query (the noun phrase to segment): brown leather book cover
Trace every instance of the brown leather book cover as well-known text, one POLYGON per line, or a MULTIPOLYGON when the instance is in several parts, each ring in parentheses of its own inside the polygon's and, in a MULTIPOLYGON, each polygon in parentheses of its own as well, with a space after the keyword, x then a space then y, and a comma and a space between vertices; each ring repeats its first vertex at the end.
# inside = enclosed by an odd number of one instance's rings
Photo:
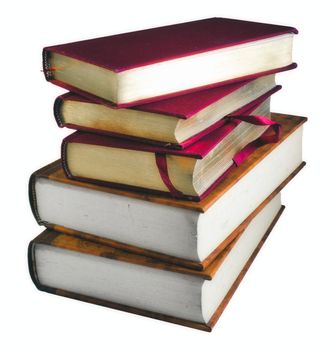
MULTIPOLYGON (((110 246, 114 248, 144 256, 191 269, 201 271, 206 269, 226 246, 230 244, 249 224, 252 219, 278 194, 305 165, 304 161, 300 166, 271 193, 234 231, 222 242, 217 247, 206 259, 200 262, 193 261, 180 258, 124 243, 101 237, 96 235, 75 230, 52 223, 42 221, 39 216, 37 204, 35 199, 33 182, 35 181, 35 177, 31 179, 30 192, 30 200, 31 206, 34 216, 38 223, 56 231, 71 235, 90 241, 110 246)), ((45 169, 46 172, 51 169, 54 164, 58 170, 61 169, 59 162, 51 163, 49 168, 45 169)))
POLYGON ((37 288, 42 291, 91 303, 137 314, 201 330, 210 332, 213 328, 256 256, 285 208, 282 206, 271 224, 265 233, 260 242, 246 263, 228 292, 215 312, 207 324, 195 322, 140 309, 103 300, 94 298, 60 289, 44 286, 40 284, 36 269, 34 251, 36 244, 43 244, 87 254, 125 262, 133 264, 137 264, 157 269, 167 270, 173 272, 195 276, 202 279, 211 280, 225 259, 237 240, 243 233, 242 231, 231 244, 227 246, 205 270, 199 271, 167 263, 140 255, 125 252, 110 246, 83 240, 79 238, 50 230, 46 230, 30 242, 28 250, 28 260, 30 275, 37 288))

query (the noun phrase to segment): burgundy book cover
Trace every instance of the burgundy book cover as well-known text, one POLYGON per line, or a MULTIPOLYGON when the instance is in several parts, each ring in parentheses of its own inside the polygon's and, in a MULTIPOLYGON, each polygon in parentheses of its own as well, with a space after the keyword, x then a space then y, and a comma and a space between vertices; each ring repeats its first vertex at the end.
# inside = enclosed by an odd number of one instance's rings
POLYGON ((115 35, 47 47, 43 50, 47 52, 51 51, 61 54, 117 72, 123 71, 164 61, 245 43, 289 33, 297 33, 296 29, 292 27, 223 18, 210 18, 206 19, 149 29, 115 35))
POLYGON ((214 130, 197 141, 184 149, 172 149, 130 140, 95 134, 78 131, 70 135, 63 140, 61 154, 63 167, 66 175, 70 178, 104 184, 111 186, 126 187, 130 188, 132 186, 112 183, 106 183, 99 180, 90 179, 77 177, 72 175, 67 162, 67 145, 70 143, 78 143, 133 150, 137 150, 154 153, 156 158, 156 163, 163 182, 169 190, 169 194, 177 198, 181 198, 199 201, 207 196, 229 173, 234 167, 240 165, 252 153, 261 146, 267 143, 278 142, 281 132, 281 128, 279 123, 262 116, 241 115, 237 116, 227 117, 221 120, 219 125, 214 130), (166 155, 169 154, 199 159, 203 158, 231 132, 233 131, 238 124, 243 121, 258 125, 269 125, 269 127, 260 138, 250 143, 234 156, 233 161, 233 165, 226 171, 200 196, 187 196, 175 189, 169 178, 167 167, 166 155))
MULTIPOLYGON (((201 53, 285 34, 298 32, 295 28, 291 27, 231 19, 223 18, 212 18, 133 32, 132 32, 47 47, 43 49, 43 68, 46 79, 60 86, 81 94, 94 98, 94 96, 81 90, 59 81, 54 80, 52 74, 53 67, 48 66, 48 57, 51 52, 63 55, 116 72, 116 73, 160 62, 201 53)), ((211 87, 257 77, 264 74, 275 73, 282 68, 254 74, 223 82, 207 85, 206 87, 211 87)), ((184 90, 173 94, 146 99, 141 102, 148 102, 187 93, 184 90)), ((138 104, 142 101, 135 101, 125 104, 119 104, 118 107, 124 107, 138 104)), ((203 85, 189 91, 195 91, 206 88, 203 85)), ((294 68, 296 64, 292 64, 282 69, 294 68)))
MULTIPOLYGON (((206 129, 179 144, 167 144, 162 142, 119 133, 96 129, 69 123, 64 123, 63 118, 61 113, 62 103, 67 100, 77 101, 91 103, 95 103, 82 96, 72 93, 67 93, 56 98, 54 105, 54 116, 59 127, 65 127, 76 130, 90 132, 132 140, 139 141, 169 148, 184 149, 214 130, 222 124, 221 120, 212 125, 206 129)), ((207 105, 212 103, 244 85, 246 83, 234 84, 234 87, 228 86, 221 87, 217 89, 212 89, 192 94, 183 95, 176 98, 162 101, 155 103, 143 105, 145 112, 157 112, 149 107, 152 105, 161 105, 166 108, 166 114, 169 108, 166 102, 171 106, 171 110, 177 111, 179 106, 179 118, 187 119, 192 117, 191 111, 193 111, 207 107, 207 105), (176 100, 176 106, 173 105, 172 100, 176 100), (217 90, 212 93, 211 95, 212 90, 217 90), (221 93, 217 93, 219 89, 221 93)), ((268 98, 276 92, 280 90, 282 86, 278 85, 273 88, 253 101, 252 101, 231 114, 231 116, 236 115, 249 115, 261 104, 268 98)), ((132 107, 132 109, 139 109, 136 107, 132 107)), ((171 112, 166 115, 173 115, 171 112)))

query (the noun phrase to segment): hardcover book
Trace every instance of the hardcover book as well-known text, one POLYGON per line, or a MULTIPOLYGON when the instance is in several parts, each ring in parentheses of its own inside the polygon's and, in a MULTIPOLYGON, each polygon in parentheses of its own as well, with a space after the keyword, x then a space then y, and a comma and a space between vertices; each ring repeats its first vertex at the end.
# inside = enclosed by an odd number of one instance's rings
POLYGON ((125 109, 125 108, 116 109, 90 100, 79 95, 68 93, 58 97, 54 104, 54 113, 57 124, 61 127, 66 127, 78 130, 123 137, 162 145, 166 147, 174 147, 185 148, 216 128, 215 124, 228 114, 238 114, 253 113, 266 116, 270 108, 266 108, 265 114, 254 112, 253 106, 257 107, 281 87, 275 85, 274 74, 260 78, 184 95, 162 101, 154 102, 125 109))
POLYGON ((62 160, 64 169, 68 177, 81 180, 98 182, 112 186, 127 187, 138 190, 152 191, 169 194, 177 198, 186 198, 192 200, 199 200, 206 197, 231 170, 240 164, 256 149, 265 143, 278 142, 280 135, 280 124, 262 116, 240 116, 225 117, 217 123, 215 129, 194 143, 182 150, 175 150, 134 141, 77 131, 64 139, 62 146, 62 160))
POLYGON ((206 331, 211 331, 264 242, 282 211, 280 195, 276 195, 257 215, 248 226, 217 258, 205 271, 196 271, 137 255, 124 252, 111 247, 91 242, 53 231, 47 230, 30 242, 28 255, 30 274, 37 288, 43 291, 138 314, 206 331))
POLYGON ((48 47, 43 49, 43 66, 46 79, 73 92, 77 92, 85 96, 97 96, 120 107, 130 106, 170 97, 175 95, 232 82, 254 78, 264 74, 270 74, 281 70, 296 67, 292 62, 292 39, 297 30, 291 27, 222 18, 211 18, 202 20, 116 35, 48 47))
POLYGON ((302 167, 302 126, 306 118, 276 114, 272 114, 272 119, 282 124, 282 137, 278 143, 262 146, 238 167, 233 170, 207 197, 199 202, 194 202, 157 195, 113 188, 91 183, 72 180, 66 177, 59 161, 55 162, 36 172, 31 176, 29 189, 31 206, 35 217, 39 224, 50 228, 132 252, 198 270, 206 268, 224 247, 236 237, 246 225, 286 184, 302 167))

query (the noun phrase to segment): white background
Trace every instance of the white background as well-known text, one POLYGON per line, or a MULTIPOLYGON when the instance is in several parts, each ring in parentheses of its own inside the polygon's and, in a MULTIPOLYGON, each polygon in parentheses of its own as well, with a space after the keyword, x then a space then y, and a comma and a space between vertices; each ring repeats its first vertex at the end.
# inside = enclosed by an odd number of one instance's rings
POLYGON ((334 197, 334 90, 334 12, 331 8, 331 1, 208 1, 104 1, 76 2, 58 0, 41 2, 21 1, 2 2, 0 14, 1 38, 0 48, 1 124, 1 229, 0 349, 28 348, 43 349, 153 348, 166 349, 188 348, 197 349, 212 348, 237 349, 256 348, 260 349, 311 348, 334 349, 335 314, 334 299, 335 260, 334 197), (300 32, 294 43, 294 57, 300 66, 295 71, 283 73, 276 79, 284 88, 273 99, 271 110, 310 117, 304 134, 304 157, 308 165, 283 192, 283 201, 287 209, 212 333, 206 333, 163 322, 58 297, 37 291, 29 277, 26 259, 26 250, 29 241, 43 229, 35 223, 28 204, 27 186, 30 173, 59 157, 60 143, 67 131, 58 129, 52 115, 53 100, 62 90, 46 82, 41 71, 41 51, 44 46, 213 16, 231 17, 296 26, 300 32))

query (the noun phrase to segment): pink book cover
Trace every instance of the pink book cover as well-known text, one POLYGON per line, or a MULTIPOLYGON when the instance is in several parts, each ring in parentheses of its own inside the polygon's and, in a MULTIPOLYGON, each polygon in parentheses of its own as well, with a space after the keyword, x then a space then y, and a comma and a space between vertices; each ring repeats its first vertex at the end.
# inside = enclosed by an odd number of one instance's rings
MULTIPOLYGON (((289 33, 297 33, 296 29, 292 27, 223 18, 212 18, 133 32, 46 47, 43 50, 43 68, 46 79, 71 91, 92 97, 92 95, 61 82, 53 79, 52 72, 53 67, 48 66, 48 57, 51 52, 60 54, 116 72, 116 73, 160 62, 201 53, 263 39, 289 33)), ((118 107, 124 107, 144 103, 186 93, 184 90, 172 94, 150 98, 142 101, 135 101, 125 104, 119 104, 118 107)), ((207 88, 242 80, 254 78, 263 74, 275 73, 277 70, 266 71, 239 78, 206 86, 207 88)), ((188 91, 195 91, 206 87, 201 86, 188 91)), ((283 68, 286 69, 294 68, 295 64, 283 68)))
MULTIPOLYGON (((148 104, 136 107, 130 107, 133 109, 138 109, 149 112, 162 113, 164 108, 164 114, 173 116, 175 111, 179 118, 187 119, 192 117, 197 111, 202 109, 215 102, 221 98, 238 89, 249 82, 247 81, 230 85, 181 96, 171 99, 148 104), (160 112, 155 111, 161 108, 160 112), (175 104, 172 103, 174 99, 175 104)), ((71 93, 67 93, 56 98, 54 105, 54 116, 59 127, 65 127, 77 130, 118 137, 131 140, 135 140, 164 147, 184 149, 215 129, 223 123, 219 121, 211 126, 178 145, 176 144, 167 144, 163 142, 156 141, 123 134, 85 127, 74 124, 64 123, 61 113, 61 106, 63 101, 70 100, 84 102, 95 103, 82 96, 71 93)), ((274 93, 281 89, 280 84, 273 88, 253 101, 252 101, 230 115, 250 113, 274 93)))
MULTIPOLYGON (((177 198, 199 201, 207 196, 222 180, 234 167, 240 164, 255 150, 266 143, 277 142, 280 137, 280 124, 262 116, 254 116, 250 115, 251 111, 245 111, 245 114, 241 114, 237 116, 233 116, 222 119, 216 129, 206 135, 194 143, 184 149, 171 149, 145 143, 107 136, 77 131, 65 138, 62 143, 62 148, 61 155, 63 167, 66 174, 69 178, 111 186, 151 192, 151 190, 138 188, 127 185, 106 182, 98 180, 79 177, 72 175, 67 162, 67 145, 70 143, 78 143, 108 147, 142 151, 154 153, 156 158, 156 163, 161 177, 169 192, 165 193, 177 198), (233 161, 234 164, 226 171, 200 196, 188 196, 182 193, 175 188, 169 178, 167 167, 166 155, 169 154, 202 159, 231 132, 242 121, 248 122, 257 125, 268 125, 270 126, 261 137, 249 144, 234 156, 233 161)), ((256 109, 255 105, 252 110, 256 109)))

